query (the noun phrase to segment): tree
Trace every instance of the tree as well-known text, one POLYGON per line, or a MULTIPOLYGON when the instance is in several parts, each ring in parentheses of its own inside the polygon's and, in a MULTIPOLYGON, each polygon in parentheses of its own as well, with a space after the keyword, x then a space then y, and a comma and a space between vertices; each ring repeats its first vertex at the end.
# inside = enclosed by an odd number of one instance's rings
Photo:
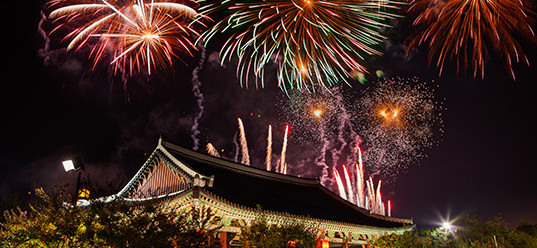
POLYGON ((373 243, 374 247, 383 248, 406 248, 410 247, 417 248, 421 248, 434 247, 431 242, 421 237, 415 232, 409 231, 399 235, 395 234, 391 234, 383 235, 377 238, 373 243))
POLYGON ((42 189, 37 189, 36 194, 40 199, 25 211, 18 207, 4 212, 5 220, 0 223, 0 247, 142 247, 204 247, 207 243, 209 236, 219 229, 219 218, 215 217, 210 208, 192 207, 189 211, 177 212, 165 212, 155 206, 154 202, 146 202, 142 204, 130 204, 120 200, 108 203, 94 201, 87 207, 74 207, 67 203, 72 202, 69 196, 61 190, 50 195, 46 194, 42 189))
POLYGON ((37 189, 35 194, 39 197, 39 201, 29 206, 29 209, 24 211, 19 207, 4 212, 5 222, 1 223, 0 234, 0 244, 4 247, 88 247, 105 246, 104 241, 95 235, 95 232, 100 229, 99 223, 90 217, 87 212, 82 209, 70 207, 64 203, 70 201, 64 191, 61 191, 48 195, 41 189, 37 189))
POLYGON ((244 227, 241 232, 240 241, 243 246, 254 248, 280 248, 289 247, 306 248, 315 247, 317 242, 315 229, 313 228, 307 227, 296 221, 289 224, 281 225, 269 225, 265 216, 260 214, 260 216, 248 227, 244 227))
POLYGON ((530 247, 537 247, 537 239, 524 232, 520 232, 515 229, 507 227, 501 217, 495 217, 487 221, 483 221, 482 218, 475 216, 470 216, 465 219, 464 223, 460 228, 460 232, 457 233, 457 238, 454 247, 459 248, 477 248, 498 247, 507 248, 530 247))

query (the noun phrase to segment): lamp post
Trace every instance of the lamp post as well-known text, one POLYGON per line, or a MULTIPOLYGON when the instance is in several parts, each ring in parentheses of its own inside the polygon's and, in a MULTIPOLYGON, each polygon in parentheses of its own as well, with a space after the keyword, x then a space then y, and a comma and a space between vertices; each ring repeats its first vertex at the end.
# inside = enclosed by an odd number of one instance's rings
POLYGON ((67 173, 74 172, 78 171, 77 179, 75 189, 75 193, 73 199, 73 205, 76 209, 76 202, 77 204, 80 183, 81 177, 81 173, 84 168, 83 163, 79 160, 74 160, 76 161, 70 160, 65 160, 61 162, 64 168, 64 169, 67 173))

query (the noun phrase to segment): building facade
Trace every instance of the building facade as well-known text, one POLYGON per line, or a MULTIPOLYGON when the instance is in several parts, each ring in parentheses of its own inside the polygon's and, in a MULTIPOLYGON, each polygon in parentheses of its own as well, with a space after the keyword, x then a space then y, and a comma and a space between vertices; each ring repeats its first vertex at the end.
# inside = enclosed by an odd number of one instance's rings
POLYGON ((220 217, 222 227, 211 242, 212 246, 225 248, 238 245, 238 236, 243 226, 247 226, 262 215, 269 224, 283 224, 297 222, 316 229, 318 240, 328 241, 332 247, 342 247, 344 243, 354 248, 366 245, 380 235, 392 233, 401 233, 412 229, 414 225, 411 219, 397 218, 374 214, 349 202, 322 186, 318 180, 285 175, 237 163, 190 150, 160 139, 156 148, 136 174, 119 193, 108 198, 137 202, 152 200, 165 211, 180 211, 187 210, 193 206, 211 208, 216 216, 220 217))

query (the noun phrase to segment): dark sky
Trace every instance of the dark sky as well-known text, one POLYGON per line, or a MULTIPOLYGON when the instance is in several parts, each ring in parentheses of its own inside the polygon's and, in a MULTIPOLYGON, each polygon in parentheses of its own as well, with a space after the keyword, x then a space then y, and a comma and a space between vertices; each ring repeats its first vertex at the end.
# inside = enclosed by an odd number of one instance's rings
MULTIPOLYGON (((125 85, 120 76, 111 76, 103 64, 92 71, 85 55, 75 55, 63 52, 49 53, 51 59, 47 65, 39 54, 45 43, 37 28, 42 6, 38 3, 27 4, 2 1, 0 8, 11 13, 1 16, 0 86, 0 195, 3 199, 16 194, 26 194, 33 188, 43 186, 49 188, 74 181, 73 175, 67 175, 61 167, 61 159, 74 155, 82 156, 86 163, 86 174, 92 180, 102 183, 110 181, 120 184, 131 177, 155 147, 160 134, 177 144, 192 148, 191 129, 194 117, 198 110, 192 91, 192 72, 199 60, 199 53, 183 62, 177 61, 172 71, 155 75, 150 78, 140 76, 129 79, 125 85)), ((487 67, 484 80, 474 79, 464 74, 457 75, 451 67, 439 78, 437 68, 427 67, 425 51, 420 51, 408 61, 401 57, 401 35, 394 35, 391 41, 394 45, 378 63, 391 76, 418 77, 423 81, 433 81, 441 87, 436 91, 439 98, 444 98, 444 135, 438 146, 426 151, 428 157, 411 165, 399 175, 396 181, 383 187, 384 196, 392 200, 394 216, 413 217, 419 225, 428 225, 449 213, 453 216, 469 214, 476 214, 488 217, 501 214, 509 223, 516 225, 521 218, 537 223, 537 165, 535 153, 537 146, 537 80, 535 76, 536 46, 528 46, 527 53, 532 66, 514 66, 518 81, 511 80, 506 69, 498 58, 493 57, 487 67)), ((283 130, 281 102, 285 98, 272 82, 264 89, 242 89, 234 75, 233 65, 228 63, 224 69, 214 62, 214 46, 207 50, 208 59, 199 74, 205 99, 205 111, 200 121, 200 144, 214 143, 232 158, 237 116, 243 118, 251 148, 250 152, 254 166, 262 167, 266 126, 273 123, 275 130, 283 130)), ((309 148, 296 141, 290 143, 287 157, 299 156, 300 152, 309 148)), ((274 140, 275 152, 280 152, 282 137, 274 140)), ((366 87, 356 84, 349 92, 358 91, 366 87)))

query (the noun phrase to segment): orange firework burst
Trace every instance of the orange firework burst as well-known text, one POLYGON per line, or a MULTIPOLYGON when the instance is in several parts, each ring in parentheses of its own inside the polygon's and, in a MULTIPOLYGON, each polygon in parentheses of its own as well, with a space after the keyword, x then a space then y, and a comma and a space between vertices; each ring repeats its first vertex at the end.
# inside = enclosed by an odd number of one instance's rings
POLYGON ((55 30, 63 27, 70 31, 63 40, 70 40, 67 50, 78 50, 85 45, 92 45, 90 56, 94 59, 95 63, 107 60, 113 67, 115 72, 119 69, 130 75, 135 71, 141 71, 147 69, 147 73, 151 74, 152 67, 166 68, 172 65, 173 57, 177 57, 174 51, 180 50, 190 54, 190 50, 194 48, 192 41, 198 34, 189 26, 198 14, 193 8, 181 3, 158 1, 145 2, 141 0, 95 0, 80 2, 53 0, 50 5, 59 7, 50 13, 49 18, 62 22, 55 30))
POLYGON ((420 13, 414 22, 415 26, 424 26, 417 35, 412 38, 409 45, 409 50, 426 43, 430 47, 429 58, 430 64, 437 55, 436 66, 440 68, 440 75, 446 59, 455 59, 457 63, 457 73, 461 67, 473 69, 474 78, 479 73, 484 77, 485 62, 490 58, 489 50, 493 50, 505 59, 512 78, 516 79, 512 68, 513 63, 523 61, 529 65, 529 60, 523 52, 522 47, 513 35, 522 35, 535 41, 535 35, 529 23, 527 14, 528 10, 521 0, 414 0, 409 11, 419 11, 420 13))

